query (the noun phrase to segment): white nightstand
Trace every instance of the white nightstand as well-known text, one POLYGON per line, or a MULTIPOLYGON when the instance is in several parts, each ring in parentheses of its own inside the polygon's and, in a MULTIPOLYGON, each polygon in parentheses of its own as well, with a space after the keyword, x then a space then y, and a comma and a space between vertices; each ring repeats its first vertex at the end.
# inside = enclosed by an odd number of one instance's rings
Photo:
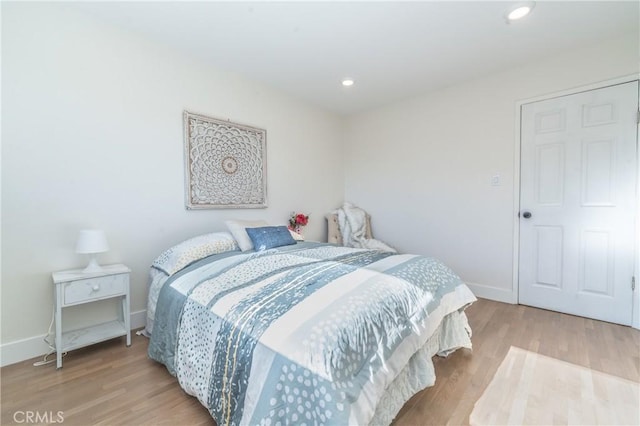
POLYGON ((126 335, 126 345, 131 346, 130 320, 129 279, 130 270, 127 266, 120 264, 102 266, 102 271, 95 273, 84 273, 80 270, 72 270, 56 272, 52 274, 54 285, 56 337, 57 368, 62 368, 62 353, 68 351, 117 337, 126 335), (62 327, 62 310, 66 307, 89 303, 110 298, 121 298, 120 319, 71 331, 63 332, 62 327))

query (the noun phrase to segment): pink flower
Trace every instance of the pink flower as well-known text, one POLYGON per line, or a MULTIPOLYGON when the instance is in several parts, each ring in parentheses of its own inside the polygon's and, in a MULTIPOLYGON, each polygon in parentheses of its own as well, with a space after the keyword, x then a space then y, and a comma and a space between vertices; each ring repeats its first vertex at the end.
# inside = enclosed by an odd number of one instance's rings
POLYGON ((296 217, 296 223, 303 226, 307 225, 308 221, 308 216, 307 216, 303 214, 297 214, 296 217))
POLYGON ((289 224, 291 229, 297 229, 308 224, 309 216, 301 213, 297 213, 293 212, 289 220, 289 224))

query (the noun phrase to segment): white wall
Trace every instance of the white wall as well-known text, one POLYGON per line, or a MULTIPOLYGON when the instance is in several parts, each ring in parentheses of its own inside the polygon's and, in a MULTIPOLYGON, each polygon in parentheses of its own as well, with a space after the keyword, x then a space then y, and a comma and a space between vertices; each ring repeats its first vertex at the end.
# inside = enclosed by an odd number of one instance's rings
POLYGON ((512 286, 514 210, 519 204, 514 198, 514 158, 517 101, 633 73, 638 73, 638 34, 631 34, 627 37, 573 51, 519 68, 484 77, 373 111, 350 117, 345 134, 347 147, 345 198, 371 212, 374 235, 396 246, 403 251, 439 257, 470 283, 477 294, 499 300, 516 302, 516 294, 512 286), (490 186, 490 178, 500 173, 501 186, 490 186))
MULTIPOLYGON (((337 116, 298 101, 265 86, 210 67, 187 56, 114 27, 105 26, 53 4, 2 4, 2 325, 3 363, 16 342, 42 348, 40 338, 47 332, 53 305, 52 271, 80 267, 88 261, 73 252, 78 230, 87 227, 104 228, 112 250, 98 258, 103 263, 124 262, 132 268, 132 311, 145 310, 148 266, 162 250, 188 237, 225 228, 222 221, 229 218, 264 218, 273 223, 284 223, 292 210, 310 213, 312 219, 305 232, 309 239, 326 239, 324 213, 342 204, 344 187, 343 164, 339 155, 342 144, 343 121, 337 116), (269 208, 253 210, 221 210, 185 211, 182 113, 184 109, 267 129, 267 143, 269 208)), ((68 325, 73 327, 85 313, 95 320, 112 314, 108 302, 93 310, 80 309, 70 312, 68 325)))

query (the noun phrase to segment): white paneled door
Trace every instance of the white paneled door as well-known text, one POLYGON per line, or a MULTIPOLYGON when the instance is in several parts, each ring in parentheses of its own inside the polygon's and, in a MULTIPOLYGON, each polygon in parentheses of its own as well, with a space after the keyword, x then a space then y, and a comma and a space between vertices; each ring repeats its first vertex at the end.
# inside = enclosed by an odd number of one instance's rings
POLYGON ((637 146, 638 85, 637 81, 523 105, 521 112, 521 164, 519 302, 523 304, 623 324, 630 325, 632 317, 632 278, 634 273, 637 146))

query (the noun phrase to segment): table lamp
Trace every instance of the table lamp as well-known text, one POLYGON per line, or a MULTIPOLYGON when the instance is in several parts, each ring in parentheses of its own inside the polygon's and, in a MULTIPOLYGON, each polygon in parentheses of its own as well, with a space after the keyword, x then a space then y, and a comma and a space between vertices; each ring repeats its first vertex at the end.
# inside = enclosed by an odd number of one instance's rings
POLYGON ((107 252, 109 248, 104 231, 95 229, 89 229, 87 230, 81 230, 77 240, 76 253, 83 254, 90 254, 91 256, 89 264, 82 272, 86 273, 102 272, 101 266, 97 262, 96 257, 97 253, 107 252))

